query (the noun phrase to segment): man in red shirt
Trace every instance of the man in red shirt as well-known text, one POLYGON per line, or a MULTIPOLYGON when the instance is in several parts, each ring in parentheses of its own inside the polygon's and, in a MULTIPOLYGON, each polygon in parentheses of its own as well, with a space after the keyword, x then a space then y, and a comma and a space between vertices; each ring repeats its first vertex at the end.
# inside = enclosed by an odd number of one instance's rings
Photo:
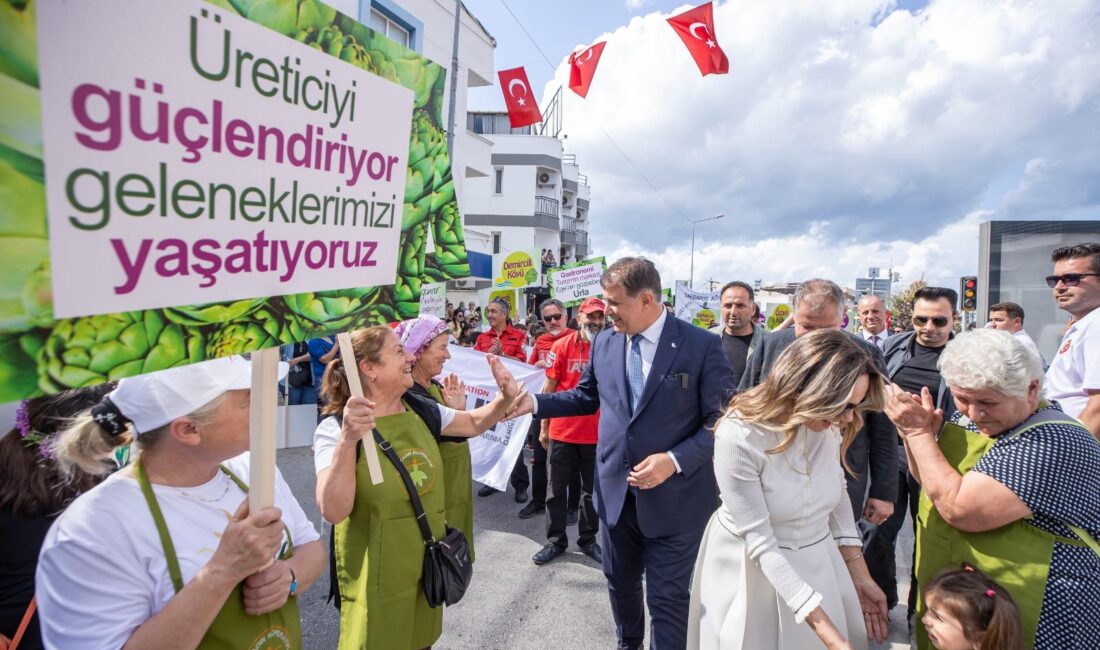
MULTIPOLYGON (((602 566, 602 550, 596 540, 599 524, 592 500, 599 417, 598 412, 591 415, 541 420, 540 444, 548 448, 549 494, 546 501, 547 515, 547 544, 531 558, 537 566, 547 563, 564 553, 568 546, 566 488, 573 471, 579 471, 581 478, 581 509, 578 533, 578 545, 585 554, 602 566)), ((582 303, 577 317, 579 330, 555 341, 549 352, 546 384, 543 392, 568 391, 576 386, 589 362, 592 339, 604 329, 606 303, 597 298, 588 298, 582 303)))
MULTIPOLYGON (((534 442, 539 435, 540 427, 539 420, 534 418, 529 433, 529 441, 533 448, 533 462, 529 479, 523 453, 517 460, 510 478, 510 484, 518 491, 531 487, 531 501, 518 512, 519 518, 526 519, 543 514, 545 510, 547 487, 547 450, 534 442)), ((555 299, 548 299, 539 306, 539 314, 547 331, 537 339, 526 363, 542 368, 548 368, 550 364, 548 359, 551 347, 555 342, 575 331, 567 327, 567 316, 563 303, 555 299)), ((579 473, 575 473, 570 483, 569 506, 569 515, 570 523, 575 523, 579 506, 581 485, 579 473)))
POLYGON ((524 346, 527 334, 522 330, 513 326, 509 317, 510 305, 506 298, 498 297, 490 301, 486 311, 487 317, 490 329, 479 335, 475 344, 475 350, 513 358, 521 362, 526 362, 524 346))

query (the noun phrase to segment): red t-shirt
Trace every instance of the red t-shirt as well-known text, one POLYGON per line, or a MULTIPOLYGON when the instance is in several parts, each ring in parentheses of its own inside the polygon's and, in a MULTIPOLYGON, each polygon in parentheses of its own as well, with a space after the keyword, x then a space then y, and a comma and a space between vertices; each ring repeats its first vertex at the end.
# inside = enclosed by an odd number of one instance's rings
MULTIPOLYGON (((589 361, 591 344, 581 338, 577 332, 571 330, 568 336, 561 337, 553 343, 547 359, 552 363, 546 371, 547 378, 556 381, 555 392, 570 390, 577 385, 589 361)), ((599 416, 598 412, 591 415, 549 419, 549 437, 554 440, 578 444, 596 444, 598 440, 598 428, 599 416)))
POLYGON ((534 365, 542 358, 547 357, 554 342, 573 332, 571 328, 563 328, 562 332, 556 337, 548 332, 539 336, 536 340, 532 351, 527 361, 528 365, 534 365))
MULTIPOLYGON (((521 361, 525 362, 524 345, 526 338, 526 334, 523 330, 507 325, 499 336, 501 340, 501 354, 521 361)), ((475 343, 474 350, 482 352, 490 352, 493 341, 499 337, 495 331, 491 329, 479 335, 475 343)))

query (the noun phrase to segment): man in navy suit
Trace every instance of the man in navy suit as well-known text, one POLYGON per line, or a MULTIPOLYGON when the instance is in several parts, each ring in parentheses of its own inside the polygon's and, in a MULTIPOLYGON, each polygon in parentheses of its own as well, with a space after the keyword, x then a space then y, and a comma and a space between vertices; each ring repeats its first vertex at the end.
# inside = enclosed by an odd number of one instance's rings
POLYGON ((719 500, 713 468, 713 424, 722 412, 731 392, 731 371, 717 336, 670 316, 661 303, 661 278, 650 260, 629 257, 618 260, 607 269, 601 280, 613 331, 603 330, 592 342, 590 363, 575 389, 555 394, 533 396, 517 409, 516 415, 534 411, 542 419, 600 413, 594 504, 600 517, 604 567, 620 648, 640 648, 645 634, 645 599, 651 615, 650 648, 679 650, 685 647, 691 576, 704 529, 719 500), (647 592, 643 599, 643 573, 647 592))

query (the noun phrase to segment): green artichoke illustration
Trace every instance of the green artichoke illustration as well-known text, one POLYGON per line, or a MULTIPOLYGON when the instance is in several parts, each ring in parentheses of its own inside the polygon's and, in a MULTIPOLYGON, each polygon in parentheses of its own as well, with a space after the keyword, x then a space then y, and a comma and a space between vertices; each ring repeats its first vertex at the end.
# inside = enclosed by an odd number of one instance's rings
POLYGON ((296 342, 310 338, 309 329, 297 315, 278 312, 267 304, 249 313, 247 317, 234 319, 223 326, 217 328, 210 334, 206 347, 206 358, 221 357, 278 346, 284 343, 296 342))
POLYGON ((0 402, 9 402, 38 394, 38 379, 35 371, 37 355, 48 330, 36 329, 28 332, 0 334, 0 402))
POLYGON ((335 9, 315 0, 229 0, 230 4, 242 15, 250 20, 287 36, 294 37, 302 31, 321 30, 331 24, 336 15, 335 9))
POLYGON ((141 312, 128 312, 93 316, 57 321, 38 353, 39 387, 47 393, 96 384, 101 382, 197 362, 206 358, 204 329, 171 322, 158 310, 148 310, 141 312))
POLYGON ((199 326, 216 325, 244 318, 262 307, 266 304, 267 298, 254 298, 228 302, 212 303, 188 306, 173 307, 164 310, 167 317, 174 322, 188 326, 199 326))
POLYGON ((310 324, 312 330, 344 331, 364 322, 368 310, 377 303, 382 295, 382 290, 378 287, 368 287, 318 292, 310 292, 291 295, 281 297, 288 311, 300 317, 310 324))

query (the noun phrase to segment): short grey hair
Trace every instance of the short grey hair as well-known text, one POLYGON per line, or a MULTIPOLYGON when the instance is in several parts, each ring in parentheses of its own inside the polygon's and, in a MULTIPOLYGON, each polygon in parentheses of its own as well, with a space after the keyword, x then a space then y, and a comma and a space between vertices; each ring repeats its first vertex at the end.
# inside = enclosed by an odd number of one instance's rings
POLYGON ((843 291, 836 283, 826 279, 814 278, 805 281, 799 285, 794 294, 793 303, 793 311, 797 314, 801 303, 805 301, 808 309, 812 313, 819 313, 825 310, 829 303, 833 303, 839 317, 843 317, 845 298, 843 291))
POLYGON ((942 377, 949 385, 972 390, 995 390, 1007 396, 1018 398, 1027 396, 1030 384, 1037 380, 1041 386, 1044 375, 1041 360, 1010 333, 989 328, 983 328, 957 335, 945 348, 940 357, 938 365, 942 377))
POLYGON ((549 306, 554 306, 558 307, 560 311, 564 314, 566 310, 563 303, 559 300, 554 298, 549 299, 545 300, 539 305, 539 315, 541 316, 544 310, 549 306))

